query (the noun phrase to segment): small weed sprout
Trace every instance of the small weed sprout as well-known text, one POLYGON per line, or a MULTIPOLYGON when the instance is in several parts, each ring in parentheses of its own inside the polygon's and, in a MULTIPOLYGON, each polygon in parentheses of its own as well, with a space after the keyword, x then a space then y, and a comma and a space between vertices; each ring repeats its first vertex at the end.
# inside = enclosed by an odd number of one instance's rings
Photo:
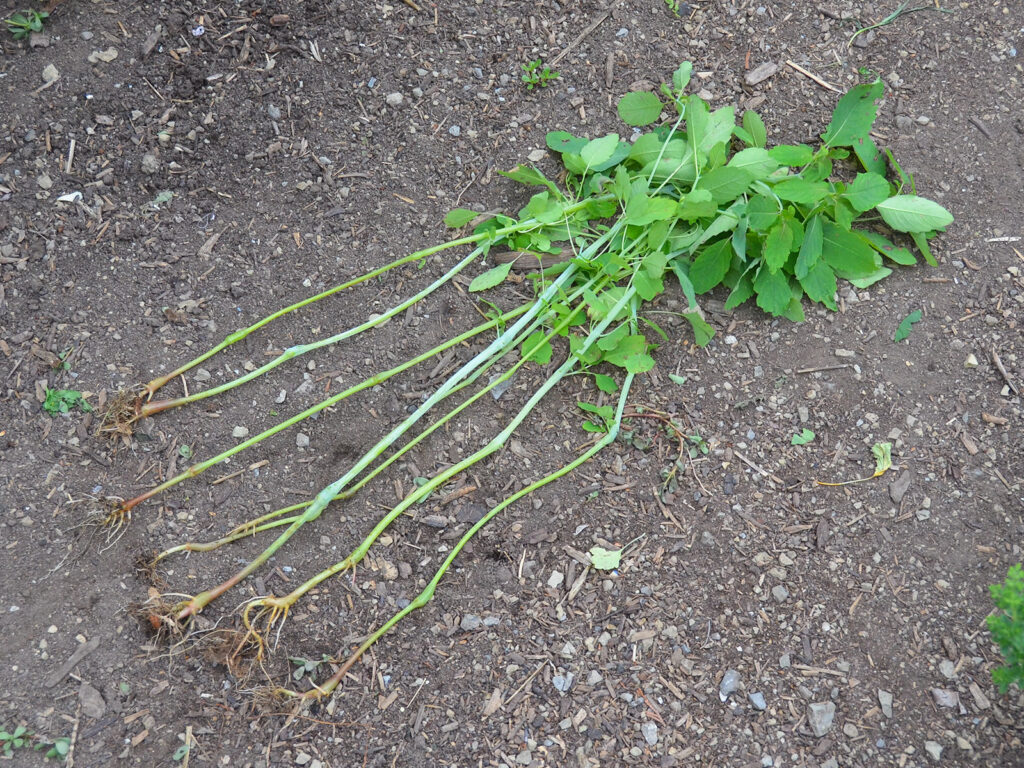
POLYGON ((541 59, 537 59, 521 66, 523 73, 521 79, 526 84, 527 90, 531 90, 535 87, 545 88, 552 82, 560 77, 560 73, 556 71, 552 71, 549 67, 545 66, 541 68, 542 63, 541 59))
POLYGON ((33 10, 23 10, 14 13, 3 22, 15 40, 27 39, 32 32, 42 32, 45 20, 49 17, 49 13, 33 10))
POLYGON ((44 759, 54 759, 63 762, 70 751, 70 739, 66 737, 61 737, 51 742, 30 731, 24 726, 18 726, 12 731, 0 728, 0 750, 5 758, 12 759, 16 750, 30 747, 37 752, 45 750, 44 759))
POLYGON ((678 18, 680 15, 680 0, 663 0, 664 4, 672 14, 678 18))

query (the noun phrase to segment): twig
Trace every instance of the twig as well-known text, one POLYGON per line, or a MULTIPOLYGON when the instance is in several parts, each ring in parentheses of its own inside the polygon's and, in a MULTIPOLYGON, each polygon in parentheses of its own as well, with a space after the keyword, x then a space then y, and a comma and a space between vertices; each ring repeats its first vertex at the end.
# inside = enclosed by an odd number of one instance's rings
POLYGON ((992 360, 997 369, 1013 392, 1019 396, 1020 395, 1020 391, 1010 378, 994 346, 991 351, 992 360))
POLYGON ((740 452, 737 449, 733 448, 733 454, 741 461, 762 475, 779 484, 784 485, 783 481, 773 474, 768 472, 758 465, 747 458, 740 452))
POLYGON ((817 372, 821 372, 849 368, 850 364, 835 364, 833 365, 805 368, 796 370, 796 374, 807 374, 817 372))
POLYGON ((74 750, 80 725, 81 701, 79 700, 76 710, 72 731, 69 741, 68 750, 65 760, 65 764, 66 768, 74 768, 74 750))
POLYGON ((987 139, 991 140, 992 136, 984 124, 977 118, 973 116, 970 116, 966 119, 981 132, 987 139))
POLYGON ((404 4, 405 4, 414 10, 418 12, 423 9, 413 0, 402 0, 404 4))
POLYGON ((785 63, 799 73, 807 77, 821 86, 836 93, 843 93, 840 89, 828 83, 809 71, 797 64, 787 59, 785 63))
POLYGON ((558 54, 549 62, 548 66, 554 66, 572 49, 588 36, 607 19, 617 2, 611 3, 605 10, 558 54))

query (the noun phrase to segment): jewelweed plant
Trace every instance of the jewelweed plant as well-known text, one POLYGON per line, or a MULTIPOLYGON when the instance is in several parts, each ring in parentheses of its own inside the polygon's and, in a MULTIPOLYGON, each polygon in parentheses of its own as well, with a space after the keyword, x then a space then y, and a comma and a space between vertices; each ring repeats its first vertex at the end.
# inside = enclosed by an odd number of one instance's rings
MULTIPOLYGON (((233 654, 263 655, 272 630, 279 630, 293 606, 318 585, 357 566, 393 521, 429 495, 501 450, 516 430, 566 377, 584 375, 611 399, 608 404, 581 404, 593 442, 568 462, 498 502, 457 540, 419 595, 369 635, 331 675, 304 692, 280 689, 280 694, 309 700, 332 694, 361 655, 410 612, 427 605, 455 558, 482 527, 517 500, 579 467, 618 438, 634 378, 652 369, 657 342, 669 336, 652 318, 649 306, 675 281, 687 303, 682 313, 700 346, 708 344, 715 332, 699 310, 698 295, 722 290, 728 310, 751 300, 769 315, 802 321, 805 299, 835 309, 839 278, 865 288, 918 258, 936 264, 927 242, 953 220, 945 208, 916 194, 914 180, 869 135, 883 91, 882 82, 858 85, 841 98, 819 144, 782 144, 768 148, 766 126, 754 111, 738 116, 730 105, 712 111, 703 99, 687 93, 692 67, 684 62, 658 94, 627 94, 619 104, 619 114, 631 127, 655 126, 628 141, 613 133, 590 139, 559 130, 547 134, 546 143, 565 168, 560 185, 532 166, 522 165, 501 174, 535 191, 517 216, 497 215, 483 219, 475 212, 456 208, 444 219, 451 228, 473 227, 469 234, 412 254, 279 311, 230 336, 209 351, 145 386, 140 396, 106 421, 114 428, 169 408, 223 393, 303 353, 365 332, 412 306, 499 247, 538 267, 531 277, 534 297, 515 307, 484 313, 488 321, 352 386, 119 505, 105 520, 116 530, 144 500, 197 475, 338 402, 443 353, 493 333, 493 339, 452 373, 423 403, 310 500, 261 515, 206 543, 185 542, 159 553, 156 562, 181 552, 211 551, 240 538, 276 530, 276 537, 261 554, 228 579, 186 599, 156 598, 145 608, 152 626, 184 633, 197 614, 260 568, 303 526, 313 523, 333 501, 346 501, 382 472, 526 366, 540 366, 545 379, 483 446, 412 488, 343 559, 281 596, 262 595, 239 608, 242 630, 233 654), (383 314, 320 342, 292 347, 266 365, 231 382, 181 398, 152 400, 167 382, 286 313, 436 253, 464 245, 473 249, 433 283, 383 314), (545 268, 540 258, 559 253, 563 260, 545 268)), ((499 261, 471 280, 471 296, 497 287, 509 277, 512 262, 499 261)), ((700 435, 686 436, 678 428, 681 459, 708 451, 700 435)))

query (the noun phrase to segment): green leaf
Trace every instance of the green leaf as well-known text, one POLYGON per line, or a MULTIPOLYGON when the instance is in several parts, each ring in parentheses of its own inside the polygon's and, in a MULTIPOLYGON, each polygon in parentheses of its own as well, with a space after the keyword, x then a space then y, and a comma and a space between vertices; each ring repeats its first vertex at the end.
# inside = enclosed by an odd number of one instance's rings
POLYGON ((464 226, 480 215, 478 212, 466 209, 457 208, 452 210, 445 216, 444 221, 445 225, 451 228, 458 228, 464 226))
POLYGON ((632 195, 627 202, 625 212, 626 223, 636 225, 645 226, 659 220, 665 220, 675 217, 679 205, 675 199, 665 196, 658 196, 649 198, 643 195, 632 195))
POLYGON ((880 79, 872 83, 857 85, 840 99, 834 112, 831 122, 821 137, 827 146, 853 146, 856 141, 867 136, 877 116, 877 102, 883 94, 884 88, 880 79))
POLYGON ((618 102, 617 109, 620 118, 628 125, 637 127, 649 125, 659 118, 663 105, 660 99, 654 94, 650 92, 632 92, 624 95, 618 102))
POLYGON ((780 316, 786 312, 793 297, 787 276, 782 271, 773 273, 767 268, 762 267, 754 281, 753 288, 757 295, 756 303, 763 310, 774 316, 780 316))
POLYGON ((858 174, 855 179, 846 189, 843 195, 855 210, 862 213, 869 210, 889 198, 891 190, 889 183, 884 177, 876 173, 868 172, 869 173, 858 174))
POLYGON ((922 319, 922 310, 916 310, 901 321, 894 335, 894 342, 899 342, 905 339, 910 335, 913 325, 922 319))
POLYGON ((743 169, 726 166, 714 169, 701 177, 697 182, 696 189, 709 192, 716 203, 721 204, 733 201, 747 190, 753 178, 750 173, 743 169))
POLYGON ((763 148, 766 146, 767 134, 765 125, 762 119, 757 113, 752 110, 746 110, 742 117, 742 126, 751 137, 754 147, 763 148))
POLYGON ((698 347, 706 347, 714 335, 714 330, 712 326, 704 320, 697 311, 683 312, 683 317, 689 322, 694 333, 696 343, 698 347))
POLYGON ((817 260, 798 281, 806 294, 811 300, 822 304, 834 311, 838 309, 834 297, 837 290, 837 282, 833 270, 825 263, 817 260))
POLYGON ((813 431, 807 428, 803 428, 801 432, 792 436, 791 441, 791 445, 804 445, 814 440, 816 435, 813 431))
POLYGON ((654 359, 649 355, 641 353, 632 355, 626 358, 624 366, 627 372, 634 374, 644 373, 654 368, 656 363, 654 359))
POLYGON ((850 283, 856 287, 863 289, 867 288, 892 274, 893 270, 885 266, 881 266, 869 273, 861 275, 852 275, 847 277, 850 283))
POLYGON ((746 215, 750 229, 759 232, 764 232, 771 228, 781 215, 780 207, 778 202, 761 194, 750 196, 746 210, 746 215))
POLYGON ((620 141, 618 134, 612 133, 598 139, 590 140, 579 152, 579 154, 587 165, 592 168, 603 163, 611 158, 620 141))
POLYGON ((55 416, 59 413, 67 413, 76 407, 83 412, 92 412, 92 408, 85 400, 81 392, 76 390, 67 390, 46 388, 44 401, 42 407, 50 416, 55 416))
POLYGON ((680 202, 676 212, 677 216, 687 221, 691 221, 712 216, 717 212, 717 207, 709 190, 699 189, 688 193, 680 202))
POLYGON ((916 258, 907 248, 899 247, 894 244, 887 238, 875 232, 866 230, 858 230, 857 234, 863 238, 875 249, 885 257, 898 264, 910 266, 916 264, 916 258))
POLYGON ((781 165, 793 167, 806 165, 811 162, 814 155, 813 149, 804 143, 799 145, 777 145, 769 150, 769 155, 781 165))
POLYGON ((189 754, 190 749, 190 745, 186 744, 181 744, 175 751, 172 755, 172 760, 179 762, 183 760, 185 756, 189 754))
POLYGON ((700 136, 696 137, 697 151, 702 154, 709 154, 715 145, 727 143, 731 138, 735 125, 735 108, 730 105, 721 108, 710 114, 700 136))
POLYGON ((915 195, 897 195, 877 205, 877 209, 886 223, 896 231, 923 233, 943 228, 953 222, 953 216, 938 203, 915 195))
POLYGON ((820 216, 816 215, 807 221, 803 239, 795 266, 795 276, 800 279, 806 276, 811 268, 817 263, 821 255, 823 246, 822 221, 820 216))
POLYGON ((686 384, 687 378, 688 377, 672 373, 668 373, 668 378, 674 383, 681 386, 686 384))
POLYGON ((727 167, 737 168, 747 171, 751 176, 753 180, 759 180, 766 179, 779 167, 779 163, 763 148, 752 147, 741 150, 730 159, 727 167))
POLYGON ((498 171, 499 175, 503 176, 519 183, 529 186, 545 186, 555 194, 559 199, 563 197, 561 191, 539 171, 535 168, 520 164, 516 168, 509 171, 498 171))
POLYGON ((633 277, 633 283, 638 295, 643 300, 648 302, 664 291, 663 280, 659 277, 654 277, 642 271, 637 271, 633 277))
POLYGON ((910 232, 910 236, 928 264, 932 266, 938 266, 937 261, 933 255, 928 244, 928 237, 927 233, 910 232))
POLYGON ((615 380, 611 377, 604 374, 594 374, 594 381, 599 390, 607 394, 613 394, 617 392, 619 388, 615 380))
POLYGON ((773 192, 781 199, 803 205, 813 205, 824 199, 830 192, 829 184, 822 182, 813 182, 800 178, 791 178, 773 185, 773 192))
POLYGON ((881 258, 867 242, 857 235, 843 229, 824 218, 822 224, 823 236, 822 257, 836 273, 845 278, 869 275, 875 272, 881 265, 881 258))
POLYGON ((681 96, 682 92, 690 82, 693 66, 691 62, 685 60, 672 75, 673 88, 676 94, 681 96))
POLYGON ((608 550, 598 546, 593 546, 589 552, 592 566, 596 569, 601 570, 612 571, 619 568, 621 562, 622 550, 608 550))
POLYGON ((496 266, 479 275, 472 280, 468 289, 471 292, 478 292, 490 289, 498 285, 504 281, 508 275, 512 266, 512 262, 507 262, 496 266))
POLYGON ((628 335, 619 340, 614 349, 609 350, 605 356, 605 360, 611 364, 621 367, 625 367, 626 361, 633 356, 645 354, 648 348, 646 338, 642 335, 628 335))
POLYGON ((577 137, 570 133, 563 131, 553 131, 546 134, 546 147, 561 154, 579 154, 583 147, 587 145, 588 139, 577 137))
POLYGON ((789 256, 793 241, 794 231, 787 223, 785 219, 778 222, 768 233, 763 246, 763 256, 765 264, 772 273, 777 272, 784 266, 789 256))
POLYGON ((879 150, 870 136, 864 136, 854 140, 852 146, 857 157, 866 171, 880 175, 884 177, 887 169, 885 156, 883 152, 879 150))
POLYGON ((722 239, 702 248, 694 259, 689 271, 689 277, 695 293, 700 294, 706 293, 719 284, 725 276, 729 269, 732 257, 731 245, 729 239, 722 239))
POLYGON ((872 445, 872 452, 876 459, 876 469, 872 477, 877 477, 885 473, 892 465, 892 461, 891 454, 892 444, 887 442, 879 442, 872 445))
POLYGON ((737 281, 725 303, 724 308, 727 312, 741 305, 751 298, 754 294, 754 289, 753 284, 748 275, 745 275, 737 281))
POLYGON ((547 340, 547 332, 542 331, 536 331, 527 337, 522 344, 522 354, 524 359, 533 361, 540 365, 545 365, 550 362, 553 352, 552 346, 547 340))

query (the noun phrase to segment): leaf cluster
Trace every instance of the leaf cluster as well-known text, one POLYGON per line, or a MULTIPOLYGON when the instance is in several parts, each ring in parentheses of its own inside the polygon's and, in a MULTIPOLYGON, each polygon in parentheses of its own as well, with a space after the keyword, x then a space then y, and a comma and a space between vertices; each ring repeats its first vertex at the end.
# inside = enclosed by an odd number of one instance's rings
POLYGON ((13 758, 15 750, 30 747, 37 752, 45 750, 44 759, 54 759, 63 761, 69 753, 70 747, 70 739, 66 737, 59 738, 52 742, 40 738, 23 726, 17 726, 12 732, 5 729, 0 729, 0 748, 5 758, 13 758))
POLYGON ((993 639, 999 646, 1004 658, 1004 665, 992 671, 993 681, 999 686, 1001 693, 1006 693, 1012 683, 1024 688, 1024 567, 1018 563, 1009 569, 1004 583, 990 586, 990 595, 1000 613, 988 617, 987 624, 993 639))
MULTIPOLYGON (((566 263, 537 273, 538 286, 571 261, 576 270, 586 314, 573 315, 573 304, 564 296, 549 307, 552 319, 574 317, 560 332, 585 367, 606 363, 637 374, 653 368, 652 345, 638 327, 642 322, 667 342, 669 336, 642 310, 663 292, 669 277, 677 280, 688 303, 683 313, 701 347, 711 341, 713 330, 700 313, 697 297, 724 285, 727 310, 752 300, 769 315, 803 321, 805 298, 834 310, 839 278, 864 288, 893 273, 893 265, 915 265, 917 257, 909 245, 929 264, 936 264, 927 242, 954 220, 941 205, 917 195, 913 179, 903 171, 890 152, 878 149, 870 135, 884 87, 881 81, 856 86, 839 101, 818 146, 788 143, 769 147, 766 125, 753 110, 738 116, 732 105, 713 110, 700 96, 686 94, 693 67, 684 62, 659 92, 628 92, 618 103, 618 115, 635 133, 627 140, 614 133, 588 140, 560 130, 547 133, 546 145, 565 165, 564 183, 557 186, 535 167, 522 165, 502 175, 539 190, 519 213, 519 222, 535 222, 502 241, 526 260, 560 252, 566 263), (584 344, 590 326, 617 311, 612 324, 597 342, 584 344), (585 259, 578 256, 597 240, 603 246, 585 259), (660 122, 673 111, 677 118, 660 122)), ((471 292, 491 289, 507 279, 512 263, 502 263, 479 275, 470 286, 471 292)), ((552 357, 551 346, 542 335, 523 344, 523 353, 544 365, 552 357)), ((475 232, 496 231, 517 221, 499 215, 478 226, 475 232)), ((456 210, 445 219, 452 226, 465 225, 478 214, 456 210)), ((602 392, 616 392, 615 380, 600 375, 595 381, 602 392)), ((602 418, 584 428, 602 430, 602 418)))
POLYGON ((44 23, 48 17, 49 13, 33 10, 23 10, 14 13, 3 21, 15 40, 27 39, 31 33, 42 31, 44 23))
POLYGON ((47 388, 42 408, 53 417, 60 413, 67 413, 76 407, 80 410, 87 413, 93 410, 80 391, 74 390, 51 389, 47 388))

